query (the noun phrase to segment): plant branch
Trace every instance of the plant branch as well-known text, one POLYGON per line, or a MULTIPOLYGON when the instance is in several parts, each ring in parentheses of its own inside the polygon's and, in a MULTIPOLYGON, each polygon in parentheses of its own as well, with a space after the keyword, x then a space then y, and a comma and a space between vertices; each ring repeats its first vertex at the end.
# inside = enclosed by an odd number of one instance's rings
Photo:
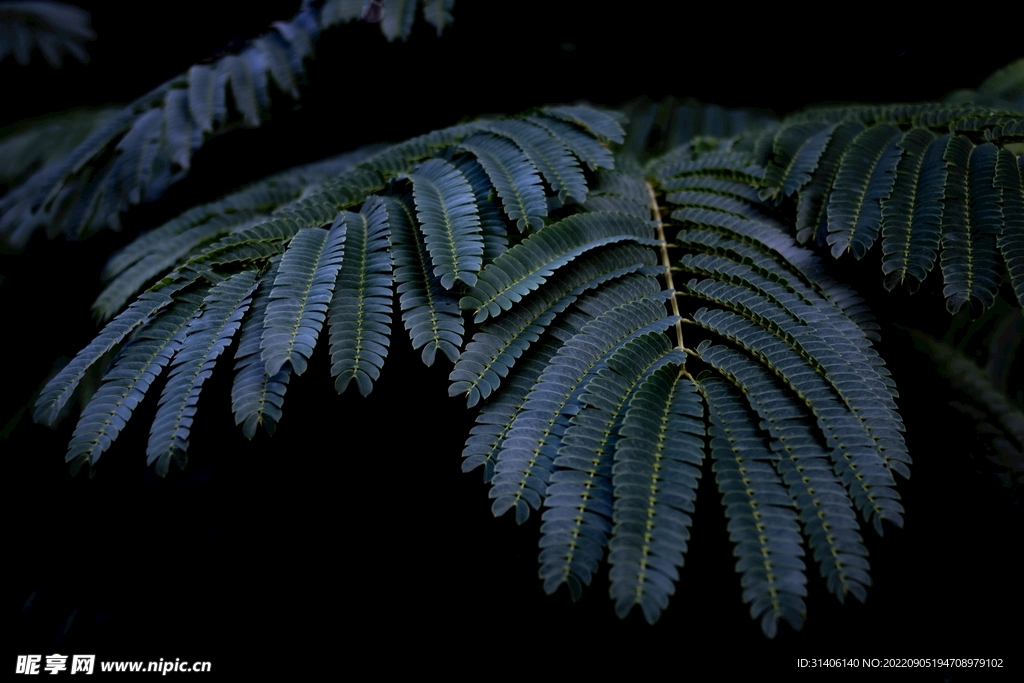
POLYGON ((685 351, 681 322, 681 314, 676 297, 668 251, 668 247, 660 212, 655 193, 651 184, 647 181, 646 185, 650 200, 650 207, 656 223, 657 238, 660 243, 661 258, 664 269, 667 288, 672 292, 671 302, 672 312, 678 318, 675 324, 676 344, 679 349, 685 351))

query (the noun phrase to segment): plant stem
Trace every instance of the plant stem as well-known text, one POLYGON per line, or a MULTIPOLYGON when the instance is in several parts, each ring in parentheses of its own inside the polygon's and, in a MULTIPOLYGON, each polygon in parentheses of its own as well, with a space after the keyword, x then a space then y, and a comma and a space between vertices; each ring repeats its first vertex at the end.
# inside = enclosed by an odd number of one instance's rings
POLYGON ((655 193, 651 184, 647 181, 646 186, 649 194, 651 211, 656 223, 656 232, 660 245, 661 256, 665 274, 666 286, 672 293, 671 302, 672 312, 677 318, 675 325, 677 347, 685 352, 681 322, 681 314, 676 297, 666 239, 660 212, 655 193))

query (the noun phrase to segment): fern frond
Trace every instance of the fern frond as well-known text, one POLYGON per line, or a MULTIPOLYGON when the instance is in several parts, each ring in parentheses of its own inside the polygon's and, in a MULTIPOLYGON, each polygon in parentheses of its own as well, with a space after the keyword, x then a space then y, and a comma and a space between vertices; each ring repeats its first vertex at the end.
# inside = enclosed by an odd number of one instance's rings
POLYGON ((903 150, 890 198, 882 203, 883 262, 884 286, 889 290, 912 277, 919 285, 933 266, 938 252, 943 191, 946 175, 945 165, 940 163, 943 149, 942 143, 936 144, 936 136, 926 129, 916 129, 908 132, 898 144, 903 150))
POLYGON ((123 312, 106 325, 101 333, 43 388, 36 403, 35 420, 46 423, 53 423, 77 386, 86 371, 117 344, 128 334, 173 301, 169 293, 145 293, 123 312))
POLYGON ((423 6, 423 13, 425 21, 436 29, 438 36, 442 35, 444 28, 452 23, 452 16, 451 12, 454 6, 454 0, 422 0, 423 6))
MULTIPOLYGON (((261 119, 261 111, 270 107, 270 97, 265 71, 255 64, 253 59, 246 59, 241 56, 228 55, 218 63, 218 69, 225 73, 235 103, 245 125, 251 127, 259 126, 261 119)), ((296 41, 305 33, 295 32, 296 41)), ((281 25, 290 27, 288 23, 281 25)))
POLYGON ((978 104, 941 104, 847 107, 814 109, 789 118, 776 134, 774 155, 761 191, 763 197, 776 197, 782 186, 797 192, 796 235, 801 242, 814 235, 819 245, 829 244, 834 258, 850 251, 858 260, 867 254, 881 230, 883 238, 883 275, 887 290, 905 281, 915 289, 940 258, 949 312, 956 312, 968 301, 973 311, 983 310, 993 303, 1001 276, 997 243, 1004 230, 1003 189, 994 187, 994 163, 1003 146, 1017 142, 1024 125, 1024 112, 978 104), (828 143, 815 161, 808 158, 798 170, 793 167, 796 149, 812 148, 816 154, 825 131, 832 130, 828 143))
POLYGON ((26 173, 36 171, 53 160, 65 156, 78 146, 90 133, 104 125, 120 111, 116 107, 76 109, 16 124, 0 131, 0 186, 10 186, 21 180, 26 173))
MULTIPOLYGON (((119 215, 134 205, 153 200, 188 173, 193 156, 208 138, 228 130, 235 119, 248 127, 260 126, 277 97, 299 98, 305 59, 309 57, 322 29, 346 16, 334 0, 318 7, 308 1, 291 21, 275 23, 269 32, 235 54, 227 55, 210 64, 197 64, 133 102, 82 141, 72 152, 41 169, 19 188, 0 199, 0 233, 11 248, 22 249, 35 229, 42 226, 76 237, 89 235, 107 226, 119 227, 119 215), (227 96, 229 87, 234 108, 230 110, 227 96)), ((386 12, 382 28, 389 39, 408 36, 410 14, 415 8, 415 0, 410 0, 397 12, 386 12), (396 13, 401 15, 400 26, 395 24, 396 13)), ((443 6, 428 12, 436 21, 451 21, 443 6)))
POLYGON ((228 347, 249 305, 251 295, 255 287, 255 271, 243 271, 220 282, 210 289, 204 300, 202 314, 191 320, 174 358, 168 381, 161 395, 158 410, 151 428, 147 452, 147 464, 155 464, 156 472, 162 476, 168 472, 171 460, 184 467, 189 435, 202 385, 211 374, 217 358, 228 347))
POLYGON ((765 200, 770 200, 779 195, 790 196, 809 182, 821 156, 836 126, 814 121, 785 128, 775 136, 773 143, 772 156, 766 168, 760 197, 765 200))
POLYGON ((222 123, 227 113, 224 96, 218 97, 218 76, 216 70, 208 66, 202 65, 193 65, 188 72, 188 83, 187 90, 188 112, 197 129, 203 133, 213 132, 214 122, 222 123))
POLYGON ((774 269, 781 277, 786 272, 796 276, 809 284, 820 282, 820 265, 810 252, 795 245, 792 238, 778 230, 768 221, 737 216, 704 207, 677 209, 671 213, 671 219, 689 227, 704 228, 723 235, 725 239, 740 242, 768 256, 768 260, 760 261, 769 269, 774 269))
POLYGON ((784 619, 795 629, 801 629, 807 610, 803 599, 807 594, 800 531, 796 514, 791 510, 792 503, 771 463, 774 458, 750 423, 747 411, 736 392, 724 382, 713 377, 699 381, 698 385, 708 406, 711 425, 711 453, 715 463, 716 478, 729 521, 728 528, 738 559, 736 568, 742 575, 743 601, 750 604, 751 618, 760 620, 762 631, 771 639, 777 634, 778 622, 784 619))
POLYGON ((731 312, 702 309, 692 316, 695 323, 740 346, 772 368, 801 399, 821 422, 835 463, 857 506, 878 531, 882 533, 881 519, 887 519, 901 527, 903 507, 896 501, 895 484, 888 461, 892 458, 899 462, 909 460, 898 431, 892 428, 890 412, 884 409, 877 423, 853 410, 854 405, 843 404, 855 398, 866 398, 856 393, 859 382, 844 378, 830 381, 826 371, 819 369, 813 373, 804 371, 807 361, 793 356, 797 352, 756 325, 731 312))
POLYGON ((479 217, 472 187, 459 170, 443 160, 435 159, 423 163, 410 175, 417 215, 431 260, 434 275, 445 289, 451 289, 457 280, 471 286, 475 285, 482 264, 483 242, 479 217))
POLYGON ((474 322, 479 323, 490 317, 496 317, 541 285, 558 269, 589 250, 609 244, 627 240, 652 246, 659 244, 653 237, 650 225, 634 216, 620 213, 599 213, 576 214, 548 226, 542 231, 533 234, 481 270, 478 281, 459 302, 462 309, 474 311, 474 322))
POLYGON ((384 180, 378 173, 357 167, 320 184, 313 192, 291 203, 262 223, 227 235, 192 256, 178 270, 194 268, 198 266, 221 267, 258 260, 262 261, 283 251, 288 242, 302 229, 331 224, 339 211, 357 205, 384 187, 384 180))
POLYGON ((543 110, 545 114, 580 126, 603 141, 608 142, 623 143, 625 132, 618 120, 610 113, 584 106, 562 106, 547 106, 543 110))
POLYGON ((472 188, 481 226, 481 234, 483 242, 483 253, 482 260, 484 264, 489 263, 508 250, 508 235, 506 225, 496 202, 491 199, 493 187, 485 171, 478 161, 467 156, 462 156, 455 161, 455 166, 464 176, 472 188))
MULTIPOLYGON (((549 594, 565 583, 574 599, 596 574, 607 547, 612 597, 621 617, 638 605, 651 623, 666 609, 684 560, 707 432, 746 601, 767 636, 775 636, 781 620, 799 629, 805 617, 805 546, 833 594, 863 600, 871 580, 856 510, 881 533, 883 519, 903 523, 894 474, 910 475, 895 385, 871 343, 879 329, 856 293, 828 278, 821 261, 791 236, 793 203, 815 213, 814 231, 861 257, 878 234, 904 245, 907 265, 920 257, 919 235, 908 235, 906 212, 930 215, 952 235, 944 205, 961 185, 969 222, 1001 246, 1012 222, 1006 208, 1021 197, 1019 160, 990 141, 894 124, 815 120, 756 128, 747 137, 694 139, 645 165, 606 146, 622 132, 616 119, 582 107, 550 108, 512 120, 473 122, 427 134, 347 164, 299 169, 183 215, 132 245, 108 267, 121 298, 163 274, 44 394, 38 412, 55 417, 84 370, 135 330, 76 431, 68 456, 77 463, 94 462, 123 428, 145 390, 166 366, 172 369, 151 434, 150 458, 164 474, 170 461, 184 455, 201 385, 239 328, 231 406, 245 436, 252 437, 260 424, 274 432, 291 375, 303 373, 328 317, 332 373, 341 392, 354 380, 361 394, 371 393, 388 353, 396 284, 404 327, 427 366, 440 351, 453 363, 449 391, 481 409, 463 452, 465 472, 481 466, 495 516, 514 509, 517 523, 541 512, 540 575, 549 594), (463 310, 475 312, 466 346, 463 310), (766 169, 757 156, 771 153, 774 166, 766 169)), ((752 120, 708 108, 709 131, 729 131, 752 120)), ((679 109, 656 110, 652 130, 689 125, 679 109)), ((216 99, 203 108, 216 126, 216 99)))
POLYGON ((464 331, 463 321, 457 300, 445 291, 433 276, 428 253, 416 230, 411 197, 387 197, 385 201, 390 228, 397 286, 404 325, 409 334, 414 349, 423 349, 421 356, 425 365, 432 366, 438 349, 453 363, 458 359, 464 331))
POLYGON ((122 308, 127 301, 145 286, 198 248, 229 232, 249 228, 261 220, 259 215, 246 211, 230 216, 231 220, 217 217, 174 236, 161 243, 153 245, 152 251, 121 272, 99 295, 93 305, 93 309, 100 319, 106 319, 122 308))
MULTIPOLYGON (((685 360, 685 355, 671 346, 666 336, 656 331, 629 340, 607 359, 607 366, 597 371, 577 400, 580 406, 562 437, 544 501, 540 546, 540 575, 547 593, 552 593, 563 583, 567 584, 574 600, 579 598, 583 585, 588 585, 603 554, 613 515, 612 474, 619 429, 631 394, 642 378, 666 364, 677 366, 685 360)), ((634 483, 632 474, 620 466, 616 481, 622 486, 634 483)))
POLYGON ((559 139, 540 126, 521 120, 500 120, 485 126, 487 130, 497 135, 508 138, 520 148, 533 165, 541 174, 563 203, 570 199, 580 203, 586 200, 587 187, 583 174, 571 152, 559 139))
POLYGON ((439 156, 448 148, 480 131, 482 122, 474 121, 434 131, 388 147, 368 159, 360 165, 366 172, 375 172, 386 178, 407 174, 415 168, 417 162, 439 156))
POLYGON ((462 454, 463 458, 462 471, 468 472, 482 465, 484 469, 483 481, 488 484, 494 476, 494 467, 500 448, 517 416, 521 412, 534 385, 563 342, 556 335, 547 335, 531 347, 518 363, 514 371, 476 417, 476 425, 471 430, 462 454))
POLYGON ((376 150, 370 147, 280 173, 246 187, 217 201, 194 208, 159 227, 144 233, 111 258, 104 270, 104 278, 112 280, 94 303, 94 311, 102 318, 108 317, 120 309, 126 301, 148 282, 222 236, 251 228, 315 189, 319 183, 348 169, 376 150))
POLYGON ((304 372, 324 322, 342 260, 347 228, 344 214, 340 214, 328 231, 315 228, 300 231, 292 239, 283 255, 267 308, 261 345, 262 357, 268 375, 276 375, 287 363, 297 376, 304 372))
POLYGON ((682 197, 691 192, 697 192, 703 194, 713 194, 723 197, 723 199, 753 204, 759 201, 757 188, 745 182, 741 182, 709 176, 695 175, 686 175, 665 180, 660 183, 663 190, 667 191, 678 190, 665 197, 674 197, 671 201, 676 202, 675 197, 682 197))
POLYGON ((29 63, 33 49, 37 46, 51 67, 58 68, 62 65, 65 50, 82 63, 88 63, 89 57, 82 44, 97 37, 90 26, 90 13, 72 5, 48 0, 29 1, 7 2, 0 5, 0 62, 10 53, 22 67, 29 63))
POLYGON ((714 151, 695 156, 689 148, 684 148, 668 154, 648 164, 645 172, 661 183, 667 189, 679 189, 676 185, 664 185, 666 180, 695 175, 748 183, 754 180, 760 180, 766 171, 745 153, 725 151, 714 151))
POLYGON ((637 603, 649 623, 654 623, 668 604, 687 546, 696 490, 704 455, 703 404, 692 381, 680 373, 676 363, 668 362, 646 376, 630 397, 615 449, 612 477, 615 497, 612 534, 609 542, 610 590, 617 614, 623 619, 637 603))
POLYGON ((228 268, 234 266, 244 266, 264 262, 270 258, 282 253, 291 239, 301 230, 300 223, 292 220, 271 219, 227 235, 207 246, 176 268, 174 272, 202 272, 216 268, 228 268))
POLYGON ((610 149, 589 135, 559 120, 542 116, 529 116, 528 121, 545 129, 591 169, 595 171, 600 168, 609 169, 614 168, 614 158, 610 149))
POLYGON ((449 396, 466 394, 468 407, 472 407, 497 389, 516 361, 539 337, 554 317, 570 306, 584 292, 611 280, 637 271, 652 274, 660 273, 660 268, 654 268, 655 257, 652 251, 630 244, 619 244, 581 257, 548 283, 547 287, 514 306, 498 318, 485 323, 466 346, 450 376, 453 383, 449 389, 449 396))
POLYGON ((887 372, 883 372, 880 362, 863 340, 868 335, 858 334, 855 326, 843 323, 843 316, 836 310, 837 306, 808 292, 802 295, 787 286, 789 282, 770 279, 745 264, 738 264, 717 256, 702 255, 694 257, 686 256, 680 264, 682 270, 711 277, 720 282, 713 283, 709 280, 687 286, 688 291, 713 302, 724 304, 792 341, 805 357, 815 356, 815 362, 841 373, 847 363, 854 369, 865 387, 871 390, 885 403, 884 408, 895 409, 891 399, 895 394, 887 372))
MULTIPOLYGON (((298 199, 319 183, 349 169, 375 151, 372 146, 361 150, 279 173, 251 184, 219 200, 193 208, 158 227, 144 232, 130 244, 112 257, 103 269, 103 280, 110 280, 133 264, 151 255, 163 255, 163 245, 189 229, 212 223, 236 225, 251 217, 264 216, 298 199), (243 216, 243 220, 237 220, 236 215, 243 216)), ((233 228, 225 227, 224 232, 231 232, 233 228)))
POLYGON ((383 5, 383 15, 380 22, 382 32, 389 42, 399 37, 406 39, 411 32, 413 26, 418 0, 387 0, 383 5))
MULTIPOLYGON (((339 24, 348 23, 354 20, 363 18, 364 6, 363 0, 326 0, 321 10, 321 21, 326 28, 339 24)), ((303 7, 310 6, 314 0, 303 0, 303 7)))
POLYGON ((599 172, 597 186, 588 194, 588 203, 597 196, 615 196, 627 199, 636 204, 643 204, 650 210, 648 194, 646 184, 641 179, 627 173, 614 170, 608 170, 599 172))
POLYGON ((203 304, 202 295, 193 294, 179 296, 174 303, 160 312, 137 331, 122 349, 113 365, 104 377, 104 382, 83 410, 70 443, 66 458, 75 474, 84 465, 95 465, 102 453, 107 450, 131 417, 132 413, 183 343, 187 326, 203 304))
POLYGON ((521 233, 529 227, 536 229, 543 227, 543 219, 548 213, 540 178, 535 168, 518 147, 503 138, 487 134, 478 134, 465 139, 459 144, 462 148, 474 154, 484 169, 502 201, 503 207, 510 220, 515 221, 521 233))
POLYGON ((347 214, 345 220, 347 226, 344 258, 329 309, 331 333, 330 337, 331 373, 336 379, 335 387, 341 394, 354 379, 361 394, 367 396, 379 375, 388 351, 392 306, 392 261, 387 249, 389 242, 388 214, 380 198, 365 203, 359 214, 347 214))
POLYGON ((826 214, 828 203, 829 193, 841 163, 850 148, 854 139, 866 129, 860 122, 842 122, 835 128, 812 176, 799 193, 798 198, 795 227, 797 240, 801 243, 805 243, 812 237, 827 232, 826 214))
POLYGON ((977 148, 965 136, 953 135, 944 155, 947 165, 947 173, 942 221, 942 246, 941 263, 945 286, 943 291, 947 299, 947 309, 953 314, 966 303, 970 303, 973 310, 983 310, 992 305, 1002 273, 996 261, 996 240, 1001 230, 1001 215, 998 190, 993 186, 996 149, 990 142, 977 148))
POLYGON ((280 264, 281 256, 272 258, 266 272, 260 276, 257 289, 253 297, 248 316, 243 322, 239 336, 239 342, 235 355, 235 377, 232 387, 232 408, 235 418, 236 425, 242 425, 243 434, 250 439, 254 437, 258 426, 263 425, 269 434, 273 434, 282 415, 282 405, 292 371, 291 367, 284 367, 273 376, 269 375, 262 357, 261 344, 267 307, 280 264))
POLYGON ((767 371, 739 353, 722 346, 714 346, 705 341, 698 348, 699 356, 742 391, 750 406, 761 418, 761 428, 771 436, 769 447, 780 457, 774 460, 775 467, 799 512, 805 533, 829 589, 841 602, 851 593, 863 603, 870 580, 868 574, 867 551, 858 532, 858 525, 849 497, 830 465, 827 453, 809 426, 806 410, 773 379, 767 371))
POLYGON ((388 152, 385 150, 353 168, 327 179, 292 203, 278 211, 275 218, 296 225, 311 227, 315 225, 325 226, 333 221, 337 212, 360 204, 373 195, 384 189, 386 182, 382 174, 372 168, 374 161, 380 156, 388 152))
POLYGON ((298 96, 295 76, 302 73, 302 60, 319 31, 317 15, 308 7, 287 23, 279 22, 272 33, 258 39, 237 55, 229 55, 211 66, 195 64, 184 74, 165 83, 128 106, 106 126, 95 131, 67 157, 29 179, 20 191, 0 199, 0 210, 5 216, 0 228, 10 245, 20 249, 27 240, 29 223, 53 224, 69 235, 84 236, 109 225, 117 227, 119 214, 134 204, 153 200, 188 172, 192 155, 203 144, 205 136, 220 133, 229 119, 225 89, 231 84, 234 102, 245 125, 258 125, 270 103, 266 84, 268 71, 281 90, 293 98, 298 96))
POLYGON ((881 201, 888 198, 892 189, 896 167, 901 155, 899 128, 884 124, 868 129, 854 139, 850 150, 840 163, 829 199, 827 212, 828 234, 826 241, 831 247, 832 255, 837 258, 847 251, 857 259, 862 258, 873 244, 878 234, 881 221, 881 201))
POLYGON ((659 292, 656 280, 639 288, 623 288, 621 296, 613 303, 616 307, 597 317, 561 348, 539 379, 504 441, 497 461, 489 497, 496 499, 491 509, 497 517, 515 506, 517 523, 527 520, 530 508, 539 509, 557 454, 558 442, 566 426, 558 419, 575 394, 584 388, 586 380, 605 364, 607 356, 631 337, 647 331, 667 329, 676 319, 665 317, 664 294, 659 292))
MULTIPOLYGON (((985 139, 1001 146, 1015 143, 1019 144, 1024 142, 1024 120, 1016 120, 1006 121, 985 130, 985 139)), ((1024 109, 1024 103, 1021 108, 1024 109)))
POLYGON ((634 177, 618 171, 607 171, 603 170, 598 173, 598 183, 589 194, 586 202, 581 205, 582 210, 592 212, 602 212, 600 211, 627 213, 646 221, 650 220, 651 214, 650 201, 645 183, 634 177))

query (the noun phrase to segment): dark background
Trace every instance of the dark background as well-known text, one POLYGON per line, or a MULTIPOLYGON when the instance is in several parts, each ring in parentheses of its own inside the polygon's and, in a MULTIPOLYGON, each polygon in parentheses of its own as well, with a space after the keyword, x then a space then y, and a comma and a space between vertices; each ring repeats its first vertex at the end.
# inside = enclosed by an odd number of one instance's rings
MULTIPOLYGON (((907 512, 905 529, 866 534, 875 579, 866 604, 839 605, 810 567, 808 622, 799 634, 784 625, 774 643, 764 638, 742 602, 721 507, 709 469, 699 491, 692 542, 673 603, 653 628, 638 615, 616 619, 603 574, 574 606, 565 593, 545 596, 537 575, 538 515, 520 529, 509 518, 493 519, 479 473, 461 474, 459 454, 474 416, 446 395, 447 365, 424 369, 397 328, 383 377, 369 399, 335 395, 323 347, 304 376, 292 380, 278 434, 247 442, 232 422, 229 371, 222 367, 205 386, 185 469, 160 480, 145 465, 145 442, 156 404, 155 389, 92 477, 71 478, 62 460, 78 408, 55 431, 33 424, 24 409, 59 359, 73 356, 97 331, 88 307, 102 288, 98 275, 106 256, 141 230, 271 172, 373 142, 400 140, 468 118, 581 99, 614 107, 637 97, 678 96, 784 114, 815 103, 922 101, 973 86, 1017 56, 1012 40, 995 33, 977 47, 917 29, 915 13, 843 8, 855 16, 826 15, 789 2, 715 3, 697 10, 656 3, 460 2, 442 39, 419 18, 409 42, 388 44, 372 24, 343 25, 322 36, 298 110, 278 112, 265 126, 213 139, 195 156, 192 174, 158 203, 125 216, 125 230, 73 244, 34 239, 25 255, 0 255, 5 375, 0 387, 0 437, 9 535, 5 602, 11 665, 15 654, 97 654, 100 659, 206 659, 219 671, 280 665, 345 670, 355 661, 388 670, 415 655, 447 669, 486 658, 487 666, 527 673, 556 658, 587 671, 619 661, 636 667, 661 660, 677 673, 795 672, 798 657, 999 657, 1020 672, 1022 518, 1003 488, 968 456, 975 427, 946 410, 947 388, 891 323, 917 323, 940 335, 947 321, 938 287, 880 299, 877 254, 844 273, 863 287, 884 326, 881 351, 898 383, 914 477, 900 486, 907 512)), ((128 102, 193 64, 236 46, 295 13, 298 3, 183 2, 151 10, 145 3, 78 2, 93 13, 92 63, 51 70, 41 58, 28 68, 0 62, 0 126, 73 106, 128 102)), ((924 677, 970 681, 978 672, 946 672, 924 677)))

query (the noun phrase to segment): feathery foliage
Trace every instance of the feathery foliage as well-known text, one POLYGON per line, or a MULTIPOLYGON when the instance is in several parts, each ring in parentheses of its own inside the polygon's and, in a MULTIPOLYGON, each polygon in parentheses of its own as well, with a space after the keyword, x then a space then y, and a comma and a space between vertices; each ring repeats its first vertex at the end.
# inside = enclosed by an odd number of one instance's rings
POLYGON ((37 47, 51 67, 58 68, 62 65, 65 51, 84 64, 90 59, 82 44, 96 37, 89 24, 89 14, 76 6, 47 0, 31 0, 27 1, 8 1, 0 3, 0 61, 11 54, 20 65, 28 65, 33 50, 37 47))
MULTIPOLYGON (((996 248, 1008 266, 1019 303, 1024 306, 1018 253, 1021 236, 1019 207, 1024 188, 1018 153, 1024 138, 1024 110, 1014 98, 1012 85, 993 85, 982 88, 991 104, 970 103, 849 107, 812 109, 783 121, 766 153, 756 160, 767 167, 760 196, 781 205, 790 200, 796 201, 796 234, 801 243, 812 239, 839 258, 848 253, 862 260, 881 236, 884 283, 889 291, 903 282, 916 289, 938 262, 941 267, 948 310, 954 313, 966 304, 977 314, 992 305, 1004 270, 996 248), (1005 88, 1007 100, 995 97, 1005 88)), ((1019 65, 999 78, 1021 78, 1019 65)))
MULTIPOLYGON (((204 383, 234 347, 232 411, 245 436, 278 429, 291 376, 304 373, 320 339, 326 336, 335 388, 368 395, 384 371, 397 314, 424 364, 451 362, 449 394, 480 410, 463 451, 463 471, 481 468, 495 516, 540 517, 539 574, 545 591, 579 597, 606 561, 614 611, 624 619, 636 608, 652 624, 668 607, 685 562, 700 481, 712 475, 726 518, 742 599, 767 638, 805 622, 810 563, 837 600, 865 600, 872 581, 862 529, 904 525, 897 478, 909 478, 911 463, 891 375, 872 345, 880 330, 861 298, 836 280, 804 241, 861 260, 881 238, 886 287, 923 279, 939 264, 949 311, 990 307, 1007 272, 1023 304, 1024 168, 1014 146, 1024 140, 1021 111, 970 103, 815 109, 784 120, 673 101, 658 107, 633 106, 627 136, 623 116, 582 105, 547 107, 512 117, 475 120, 384 148, 365 150, 279 174, 181 216, 142 236, 110 260, 95 311, 110 323, 40 392, 35 419, 53 424, 88 370, 114 351, 102 384, 83 410, 66 456, 73 469, 96 466, 155 383, 161 388, 146 457, 160 475, 184 465, 204 383)), ((305 3, 301 14, 239 53, 193 69, 135 104, 2 201, 0 225, 16 241, 47 220, 83 235, 160 192, 184 172, 197 146, 234 118, 256 126, 269 105, 269 83, 294 99, 305 58, 320 29, 356 18, 378 21, 388 39, 408 34, 418 3, 305 3), (227 112, 227 83, 237 112, 227 112)), ((450 21, 451 2, 426 0, 422 14, 438 31, 450 21)), ((1013 90, 994 83, 991 98, 1013 90)))
POLYGON ((327 321, 335 387, 369 393, 384 367, 393 327, 391 297, 396 292, 412 344, 430 365, 439 349, 453 364, 450 393, 482 408, 464 452, 466 471, 483 465, 496 516, 513 509, 518 522, 541 513, 540 573, 548 593, 565 583, 574 599, 590 583, 607 551, 615 610, 624 617, 635 604, 652 623, 666 607, 682 566, 706 447, 726 510, 745 601, 767 635, 774 636, 781 620, 799 629, 805 617, 806 556, 812 557, 831 593, 863 599, 871 582, 858 517, 882 534, 884 520, 903 525, 895 475, 910 476, 893 382, 871 344, 878 329, 857 296, 828 278, 817 258, 797 245, 771 207, 760 202, 767 173, 737 142, 691 141, 646 164, 609 156, 608 140, 624 138, 615 117, 581 106, 529 112, 524 118, 476 121, 369 154, 359 154, 283 174, 216 203, 190 211, 126 248, 108 267, 120 294, 100 296, 105 314, 160 275, 41 395, 39 419, 55 417, 87 367, 127 338, 104 383, 87 407, 68 453, 69 461, 94 465, 165 367, 171 370, 152 429, 149 457, 161 470, 184 457, 203 382, 238 329, 233 406, 244 435, 277 428, 290 375, 302 373, 327 321), (464 311, 473 313, 472 339, 466 343, 464 311), (485 249, 484 221, 499 246, 485 249))
MULTIPOLYGON (((374 3, 378 9, 348 0, 329 0, 321 4, 305 0, 299 13, 287 22, 275 22, 270 32, 256 39, 238 53, 226 55, 213 62, 197 64, 134 101, 115 115, 106 116, 74 149, 53 159, 19 187, 0 199, 0 234, 9 248, 22 249, 35 230, 42 227, 50 233, 81 237, 107 227, 120 228, 119 214, 140 203, 154 201, 189 172, 193 155, 210 138, 238 126, 259 127, 277 101, 298 100, 305 75, 304 61, 313 55, 313 47, 322 32, 337 24, 363 18, 378 21, 387 40, 409 36, 417 1, 374 3)), ((450 20, 451 3, 423 2, 423 17, 440 32, 450 20)), ((4 3, 8 5, 56 6, 56 3, 4 3)), ((5 45, 0 34, 0 58, 5 45)))

